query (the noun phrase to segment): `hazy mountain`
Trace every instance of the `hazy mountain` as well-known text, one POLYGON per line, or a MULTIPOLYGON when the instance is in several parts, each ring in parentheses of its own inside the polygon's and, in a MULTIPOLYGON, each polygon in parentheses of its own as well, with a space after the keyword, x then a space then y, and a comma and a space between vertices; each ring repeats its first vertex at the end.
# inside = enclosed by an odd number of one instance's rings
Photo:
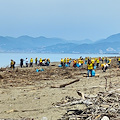
POLYGON ((105 39, 102 39, 95 42, 95 43, 99 43, 110 42, 119 42, 120 40, 120 33, 116 34, 110 36, 105 39))
POLYGON ((72 40, 68 41, 71 43, 78 44, 86 44, 84 43, 88 44, 92 44, 93 42, 93 41, 89 39, 86 39, 82 40, 72 40))
POLYGON ((93 41, 88 39, 76 41, 77 40, 66 40, 58 38, 47 38, 43 36, 37 37, 36 38, 28 36, 21 36, 17 38, 6 36, 7 37, 0 36, 0 52, 27 52, 50 53, 119 53, 120 51, 120 32, 119 34, 115 34, 108 37, 109 38, 98 40, 100 41, 93 42, 93 41))

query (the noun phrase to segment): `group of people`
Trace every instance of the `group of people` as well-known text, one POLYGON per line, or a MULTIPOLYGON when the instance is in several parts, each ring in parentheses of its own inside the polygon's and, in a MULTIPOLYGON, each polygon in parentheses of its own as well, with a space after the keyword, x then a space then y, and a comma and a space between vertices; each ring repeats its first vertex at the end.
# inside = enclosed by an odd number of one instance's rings
POLYGON ((65 66, 63 67, 67 66, 65 67, 70 67, 71 62, 71 58, 65 58, 67 57, 63 58, 65 59, 61 58, 61 66, 65 66))
MULTIPOLYGON (((96 70, 96 66, 98 68, 101 66, 104 73, 111 64, 111 59, 106 57, 104 58, 105 57, 100 58, 102 57, 94 58, 85 57, 85 58, 84 60, 81 56, 80 58, 72 60, 70 57, 70 59, 68 58, 63 58, 65 59, 61 58, 61 63, 60 61, 61 65, 62 68, 62 66, 65 67, 70 67, 71 62, 73 62, 73 67, 82 67, 83 69, 83 65, 86 64, 87 66, 88 74, 88 78, 89 76, 89 74, 90 72, 92 77, 92 73, 95 68, 96 70), (100 63, 101 60, 101 65, 100 63)), ((120 60, 119 58, 119 62, 120 64, 120 60)))
MULTIPOLYGON (((35 65, 38 66, 49 66, 50 62, 50 61, 49 57, 47 60, 46 58, 44 59, 40 58, 39 61, 37 57, 35 59, 35 65)), ((25 61, 26 66, 27 68, 29 64, 31 68, 32 66, 33 68, 33 65, 34 61, 32 57, 30 60, 30 65, 27 57, 25 61)), ((25 60, 21 59, 20 60, 20 66, 22 69, 23 65, 23 61, 25 60)))
MULTIPOLYGON (((36 66, 49 66, 50 62, 50 61, 49 57, 47 60, 46 58, 44 59, 40 58, 39 61, 36 56, 35 61, 35 63, 32 57, 30 60, 30 63, 27 57, 25 60, 21 58, 20 61, 20 67, 22 68, 24 64, 24 60, 25 62, 25 66, 28 67, 33 67, 34 62, 36 66)), ((15 61, 11 59, 10 66, 10 68, 14 69, 15 67, 15 61)))
MULTIPOLYGON (((84 59, 81 57, 77 59, 72 60, 74 59, 69 58, 65 58, 63 59, 62 57, 60 63, 61 67, 70 67, 72 62, 73 64, 72 63, 73 67, 83 67, 84 64, 86 64, 87 68, 88 73, 87 71, 88 76, 88 78, 90 73, 92 78, 93 75, 94 74, 92 74, 94 70, 95 69, 100 67, 100 65, 104 73, 105 71, 106 73, 107 68, 111 66, 111 59, 106 57, 102 57, 94 58, 85 57, 85 59, 84 59)), ((27 57, 25 60, 21 58, 20 61, 20 67, 22 68, 24 64, 24 60, 25 62, 26 67, 33 67, 33 63, 35 63, 36 66, 49 66, 50 62, 50 61, 49 57, 47 60, 46 58, 44 59, 40 58, 39 61, 37 57, 36 57, 34 62, 33 58, 30 59, 30 63, 27 57)), ((11 59, 10 68, 14 69, 15 67, 15 61, 11 59)), ((120 58, 117 58, 117 60, 120 68, 120 58)))

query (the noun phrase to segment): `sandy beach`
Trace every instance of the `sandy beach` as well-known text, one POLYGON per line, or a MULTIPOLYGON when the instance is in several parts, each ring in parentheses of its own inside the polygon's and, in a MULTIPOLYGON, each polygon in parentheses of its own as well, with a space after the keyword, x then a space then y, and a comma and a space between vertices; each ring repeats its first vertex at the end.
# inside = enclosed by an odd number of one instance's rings
POLYGON ((87 107, 85 104, 77 104, 73 106, 58 107, 54 107, 60 102, 67 97, 80 98, 76 91, 78 90, 85 94, 86 95, 94 96, 101 92, 111 91, 116 90, 120 95, 120 70, 118 67, 117 62, 113 59, 112 58, 112 63, 110 68, 108 68, 106 72, 104 72, 99 68, 95 70, 97 75, 98 73, 100 77, 83 77, 86 75, 87 71, 86 66, 83 66, 83 68, 75 68, 71 67, 63 68, 59 68, 58 65, 60 63, 51 63, 51 65, 47 67, 48 66, 43 66, 44 71, 36 72, 36 69, 38 69, 41 67, 21 68, 17 68, 14 70, 9 69, 11 68, 1 68, 0 71, 0 118, 7 119, 7 118, 14 119, 21 119, 28 118, 37 120, 41 120, 44 116, 45 117, 49 120, 56 120, 61 119, 68 109, 83 109, 87 107), (79 81, 69 85, 67 85, 64 87, 59 88, 60 85, 74 81, 75 80, 79 80, 79 81), (53 86, 58 86, 58 88, 53 88, 53 86), (106 83, 106 78, 107 80, 107 86, 106 83))

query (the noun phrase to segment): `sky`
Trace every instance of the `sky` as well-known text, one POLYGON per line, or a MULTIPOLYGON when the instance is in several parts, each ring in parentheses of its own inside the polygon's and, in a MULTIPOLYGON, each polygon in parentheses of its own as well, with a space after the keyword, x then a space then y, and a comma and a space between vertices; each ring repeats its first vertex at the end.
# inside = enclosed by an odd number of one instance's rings
POLYGON ((0 0, 0 36, 7 36, 18 37, 24 35, 28 35, 34 37, 44 36, 47 37, 57 37, 69 40, 77 40, 90 39, 94 41, 97 40, 101 39, 106 38, 111 35, 114 34, 120 33, 120 0, 0 0))

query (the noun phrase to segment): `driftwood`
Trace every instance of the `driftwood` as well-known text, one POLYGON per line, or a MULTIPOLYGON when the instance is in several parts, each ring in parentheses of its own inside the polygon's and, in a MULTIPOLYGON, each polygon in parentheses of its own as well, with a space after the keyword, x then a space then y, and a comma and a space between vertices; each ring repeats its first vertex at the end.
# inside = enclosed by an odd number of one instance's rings
MULTIPOLYGON (((92 77, 99 77, 99 74, 94 74, 96 75, 92 77)), ((89 76, 86 74, 84 74, 83 77, 87 77, 89 76)), ((92 76, 90 75, 89 75, 90 78, 92 76)))
POLYGON ((70 106, 74 105, 79 104, 92 105, 93 103, 88 100, 78 100, 80 101, 76 101, 65 103, 66 104, 57 105, 54 107, 59 107, 70 106))
MULTIPOLYGON (((88 97, 84 96, 85 100, 81 99, 77 99, 72 97, 66 97, 64 101, 64 99, 62 99, 62 101, 56 104, 55 107, 60 107, 69 106, 69 109, 67 111, 60 120, 78 119, 83 120, 110 120, 108 119, 113 120, 120 120, 120 105, 119 103, 120 99, 120 95, 118 90, 118 94, 116 90, 115 91, 111 92, 113 91, 107 92, 99 92, 97 95, 97 96, 90 98, 92 97, 88 97), (86 108, 82 109, 73 109, 75 107, 71 107, 72 109, 70 109, 70 107, 71 105, 75 105, 78 104, 85 104, 86 106, 86 108), (65 104, 64 102, 65 101, 65 104)), ((78 95, 82 97, 82 93, 79 91, 77 91, 78 95)))
POLYGON ((13 110, 5 111, 5 113, 9 113, 7 114, 14 112, 26 112, 35 111, 39 111, 41 109, 37 109, 25 110, 17 110, 11 109, 13 110))
POLYGON ((72 81, 68 83, 63 84, 58 86, 51 86, 51 88, 61 88, 74 83, 79 81, 79 79, 72 81))

